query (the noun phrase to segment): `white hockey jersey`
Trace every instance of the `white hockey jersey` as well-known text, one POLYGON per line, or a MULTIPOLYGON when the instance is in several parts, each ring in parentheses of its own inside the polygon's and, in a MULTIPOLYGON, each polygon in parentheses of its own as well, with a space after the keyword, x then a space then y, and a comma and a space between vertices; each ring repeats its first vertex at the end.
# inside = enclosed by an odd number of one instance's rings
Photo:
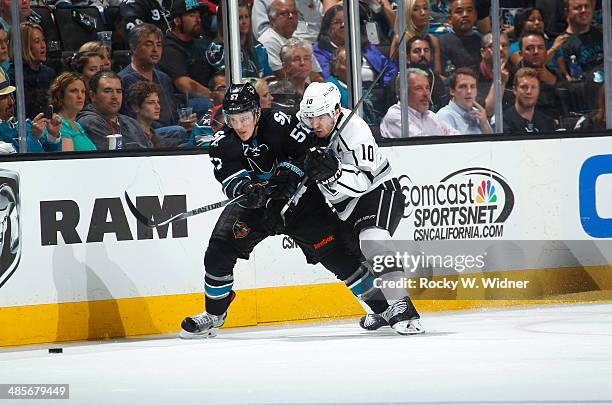
MULTIPOLYGON (((338 156, 342 164, 342 174, 338 180, 328 185, 318 185, 324 196, 335 208, 341 220, 346 220, 352 212, 361 196, 375 189, 382 183, 392 177, 391 167, 387 159, 381 152, 366 122, 360 116, 354 114, 340 135, 333 139, 329 149, 330 153, 338 156)), ((341 127, 351 111, 342 107, 342 115, 341 120, 337 127, 341 127)), ((334 133, 330 136, 334 138, 334 133)))

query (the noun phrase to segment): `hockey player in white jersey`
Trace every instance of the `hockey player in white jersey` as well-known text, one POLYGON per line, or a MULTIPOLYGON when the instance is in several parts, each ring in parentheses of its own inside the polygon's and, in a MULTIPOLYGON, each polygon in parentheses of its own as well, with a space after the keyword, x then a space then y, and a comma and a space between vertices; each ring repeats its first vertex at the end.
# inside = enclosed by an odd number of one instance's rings
MULTIPOLYGON (((386 157, 380 151, 366 122, 354 113, 342 131, 338 131, 349 117, 351 111, 340 107, 340 94, 334 83, 315 83, 309 85, 300 104, 299 119, 311 129, 314 135, 313 144, 306 155, 304 163, 306 174, 316 181, 324 197, 332 204, 340 219, 349 223, 358 235, 362 252, 368 261, 379 255, 394 254, 391 238, 398 226, 403 214, 404 198, 397 179, 392 176, 391 167, 386 157)), ((361 321, 361 327, 372 330, 388 324, 400 334, 415 334, 424 332, 419 320, 420 316, 403 288, 382 288, 390 305, 383 313, 366 315, 361 321)), ((393 267, 374 275, 382 280, 392 281, 405 277, 403 268, 393 267)))

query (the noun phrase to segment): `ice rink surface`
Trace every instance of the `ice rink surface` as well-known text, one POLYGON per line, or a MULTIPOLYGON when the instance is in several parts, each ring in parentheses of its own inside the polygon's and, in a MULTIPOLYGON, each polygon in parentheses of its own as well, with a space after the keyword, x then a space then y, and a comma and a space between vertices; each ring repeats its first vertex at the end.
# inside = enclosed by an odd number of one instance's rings
MULTIPOLYGON (((591 404, 612 403, 612 304, 583 304, 423 315, 423 324, 429 333, 417 336, 398 336, 389 329, 372 332, 361 331, 355 320, 311 324, 222 330, 216 339, 186 341, 167 335, 144 339, 125 339, 0 349, 0 383, 70 383, 70 400, 40 401, 35 403, 110 404, 591 404), (48 347, 63 347, 63 354, 49 354, 48 347)), ((10 404, 30 401, 3 401, 10 404)))

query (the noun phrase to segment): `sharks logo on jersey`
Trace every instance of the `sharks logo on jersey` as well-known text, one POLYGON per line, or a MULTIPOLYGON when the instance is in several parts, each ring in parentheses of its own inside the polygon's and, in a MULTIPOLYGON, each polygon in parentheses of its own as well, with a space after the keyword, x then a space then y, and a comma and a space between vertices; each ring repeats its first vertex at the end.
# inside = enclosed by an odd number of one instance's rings
POLYGON ((276 160, 273 154, 267 144, 259 144, 256 138, 250 141, 250 142, 242 144, 243 150, 243 154, 246 160, 248 167, 247 169, 250 175, 254 176, 261 180, 268 180, 273 174, 274 170, 276 167, 276 160))

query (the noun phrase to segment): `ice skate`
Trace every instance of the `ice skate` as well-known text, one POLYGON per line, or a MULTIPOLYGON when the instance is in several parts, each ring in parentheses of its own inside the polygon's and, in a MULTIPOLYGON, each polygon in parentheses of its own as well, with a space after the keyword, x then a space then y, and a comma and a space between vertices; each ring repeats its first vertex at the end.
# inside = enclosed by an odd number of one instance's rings
POLYGON ((381 315, 398 334, 404 335, 408 335, 424 333, 425 331, 420 322, 420 316, 409 298, 405 297, 391 305, 381 315))
POLYGON ((186 317, 181 324, 182 329, 179 335, 180 338, 185 339, 201 339, 212 338, 217 336, 219 329, 224 323, 227 312, 219 316, 207 313, 206 311, 190 317, 186 317))
POLYGON ((384 326, 389 326, 388 322, 379 314, 367 314, 361 318, 359 324, 363 329, 371 331, 377 330, 384 326))

